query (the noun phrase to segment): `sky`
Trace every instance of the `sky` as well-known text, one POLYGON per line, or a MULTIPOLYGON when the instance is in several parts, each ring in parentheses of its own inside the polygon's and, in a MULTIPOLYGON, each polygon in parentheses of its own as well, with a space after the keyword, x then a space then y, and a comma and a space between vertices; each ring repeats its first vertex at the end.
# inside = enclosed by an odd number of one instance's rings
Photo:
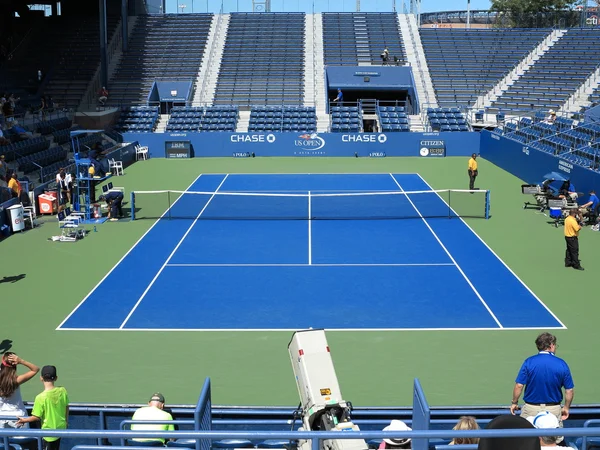
MULTIPOLYGON (((166 0, 166 13, 219 12, 222 4, 224 12, 248 12, 252 11, 253 0, 166 0)), ((276 12, 313 12, 314 4, 314 12, 351 12, 356 11, 356 0, 271 0, 271 11, 276 12)), ((467 10, 467 0, 421 0, 421 12, 467 10)), ((370 12, 388 12, 392 11, 394 0, 361 0, 361 11, 370 12)), ((471 0, 471 9, 488 10, 491 4, 491 0, 471 0)), ((395 0, 396 10, 402 13, 402 4, 406 3, 408 9, 411 0, 395 0)), ((254 0, 255 2, 264 4, 264 0, 254 0)))

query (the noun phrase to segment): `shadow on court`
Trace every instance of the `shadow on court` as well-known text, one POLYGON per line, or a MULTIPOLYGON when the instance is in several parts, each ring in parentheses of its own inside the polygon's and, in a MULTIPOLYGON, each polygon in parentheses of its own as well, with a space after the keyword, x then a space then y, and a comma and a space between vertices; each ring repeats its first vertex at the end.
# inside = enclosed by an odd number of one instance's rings
POLYGON ((11 276, 4 276, 4 278, 0 279, 0 283, 15 283, 25 278, 26 276, 26 274, 19 274, 21 275, 11 276))

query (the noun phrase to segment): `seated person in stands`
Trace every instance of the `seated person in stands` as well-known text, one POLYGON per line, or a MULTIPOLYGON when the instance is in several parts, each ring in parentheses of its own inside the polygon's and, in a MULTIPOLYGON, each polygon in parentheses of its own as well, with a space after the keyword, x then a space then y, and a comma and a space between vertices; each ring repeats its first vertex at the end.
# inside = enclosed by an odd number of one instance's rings
POLYGON ((106 88, 106 87, 103 86, 98 93, 98 100, 101 105, 104 106, 109 94, 109 93, 106 88))
POLYGON ((13 121, 12 124, 11 128, 16 135, 22 140, 26 140, 30 139, 34 137, 32 132, 30 132, 13 121))
MULTIPOLYGON (((379 446, 379 450, 388 449, 411 449, 411 439, 407 438, 391 439, 385 438, 379 446)), ((390 424, 382 430, 385 431, 411 431, 412 429, 406 425, 406 423, 400 420, 392 420, 390 424)))
MULTIPOLYGON (((163 395, 159 393, 155 393, 151 397, 147 405, 136 410, 132 418, 135 421, 163 421, 168 422, 173 420, 172 415, 164 410, 165 399, 163 395)), ((173 424, 166 423, 164 424, 131 424, 131 430, 140 431, 174 431, 175 429, 173 424)), ((165 439, 159 438, 137 438, 132 440, 134 442, 144 443, 158 441, 165 443, 165 439)))
POLYGON ((5 138, 2 130, 0 128, 0 145, 9 145, 11 141, 5 138))
POLYGON ((553 124, 556 120, 556 113, 554 110, 550 110, 549 113, 549 115, 545 118, 544 122, 546 123, 553 124))
MULTIPOLYGON (((475 417, 469 416, 462 416, 457 423, 453 428, 453 430, 479 430, 480 428, 476 421, 475 417)), ((470 438, 456 438, 451 441, 448 445, 474 444, 478 444, 480 438, 470 438)))
POLYGON ((567 198, 573 201, 576 201, 578 197, 575 187, 569 180, 566 180, 561 187, 560 191, 559 192, 559 198, 567 198))
POLYGON ((123 217, 122 203, 124 198, 124 194, 119 191, 109 191, 107 194, 100 196, 100 201, 105 201, 109 209, 108 218, 109 216, 110 221, 118 221, 118 217, 123 217))
POLYGON ((580 212, 588 218, 588 223, 595 224, 597 220, 598 216, 598 208, 600 205, 600 199, 596 196, 595 190, 590 190, 588 202, 580 206, 580 212))

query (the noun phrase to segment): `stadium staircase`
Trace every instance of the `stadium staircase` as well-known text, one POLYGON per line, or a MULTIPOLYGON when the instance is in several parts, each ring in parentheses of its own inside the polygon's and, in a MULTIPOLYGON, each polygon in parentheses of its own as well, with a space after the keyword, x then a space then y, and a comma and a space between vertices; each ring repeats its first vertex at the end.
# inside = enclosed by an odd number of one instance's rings
POLYGON ((600 84, 600 65, 585 81, 565 103, 561 106, 560 111, 566 113, 572 113, 580 111, 583 108, 589 107, 591 102, 590 96, 596 93, 600 84))
MULTIPOLYGON (((437 107, 438 105, 425 54, 419 34, 415 16, 411 14, 399 14, 398 19, 400 30, 406 53, 406 60, 413 69, 413 75, 419 100, 421 103, 421 107, 437 107)), ((422 123, 420 117, 415 116, 414 120, 411 118, 411 129, 422 123)))
POLYGON ((536 63, 495 101, 491 106, 507 110, 559 109, 569 99, 597 68, 597 59, 590 56, 595 52, 600 44, 600 30, 595 28, 570 28, 536 63))
POLYGON ((248 131, 250 119, 251 111, 247 110, 249 111, 240 111, 239 113, 239 117, 237 125, 236 132, 246 132, 248 131))
POLYGON ((476 101, 473 108, 474 110, 481 109, 487 110, 494 115, 498 109, 489 109, 492 104, 502 93, 506 89, 513 84, 523 75, 528 72, 533 65, 567 32, 564 30, 555 29, 546 38, 527 55, 521 61, 516 67, 512 70, 489 91, 479 96, 476 101))
POLYGON ((196 82, 196 88, 193 99, 193 105, 211 105, 214 99, 219 72, 225 44, 230 17, 230 14, 220 14, 214 16, 208 36, 205 53, 198 74, 196 82))
POLYGON ((306 37, 304 45, 305 51, 305 55, 313 55, 306 59, 304 80, 305 84, 304 93, 305 91, 304 106, 315 106, 317 115, 317 132, 326 132, 329 124, 329 116, 326 110, 326 95, 323 41, 323 32, 322 13, 306 14, 306 25, 305 29, 306 37))

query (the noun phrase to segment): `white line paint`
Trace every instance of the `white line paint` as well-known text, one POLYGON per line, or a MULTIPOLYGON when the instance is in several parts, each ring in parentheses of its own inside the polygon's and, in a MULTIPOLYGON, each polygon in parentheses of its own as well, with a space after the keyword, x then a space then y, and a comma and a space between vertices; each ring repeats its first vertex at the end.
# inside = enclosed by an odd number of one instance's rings
MULTIPOLYGON (((55 330, 61 330, 63 325, 81 306, 95 291, 104 281, 135 248, 146 236, 159 222, 170 209, 180 200, 181 196, 173 202, 173 203, 150 227, 133 245, 125 254, 94 287, 79 303, 58 326, 55 330)), ((202 175, 201 173, 188 187, 186 190, 189 190, 200 178, 202 175)))
POLYGON ((216 193, 226 180, 229 177, 226 174, 223 179, 217 188, 214 194, 209 198, 207 202, 204 206, 173 250, 167 259, 145 290, 136 303, 120 326, 119 328, 122 329, 133 314, 139 305, 145 297, 162 272, 191 231, 214 197, 216 193))
MULTIPOLYGON (((453 210, 452 210, 456 215, 463 223, 482 243, 507 269, 525 288, 552 316, 559 324, 560 322, 561 327, 556 329, 568 329, 562 322, 550 309, 515 273, 492 249, 469 225, 468 223, 453 210)), ((427 182, 419 173, 416 174, 430 189, 431 187, 427 182)), ((446 203, 444 199, 441 196, 440 199, 446 203)))
POLYGON ((276 263, 254 264, 239 264, 235 263, 227 264, 194 263, 186 264, 175 263, 173 264, 167 264, 167 267, 306 267, 310 266, 315 267, 392 267, 404 267, 421 266, 425 267, 436 266, 447 266, 454 267, 455 263, 375 263, 371 264, 365 263, 359 263, 353 264, 349 263, 337 264, 332 263, 300 264, 280 264, 276 263))
MULTIPOLYGON (((60 331, 91 331, 95 332, 104 331, 120 332, 124 331, 131 332, 293 332, 304 327, 297 328, 280 328, 276 329, 266 328, 246 329, 222 328, 224 329, 182 328, 84 328, 64 328, 60 331)), ((426 332, 437 331, 494 331, 498 332, 509 331, 540 330, 546 330, 563 329, 560 327, 516 327, 492 328, 480 327, 470 328, 458 327, 454 328, 448 327, 443 328, 344 328, 324 329, 328 332, 375 332, 384 331, 407 332, 422 331, 426 332)))
MULTIPOLYGON (((408 195, 407 194, 407 199, 411 204, 423 222, 446 253, 466 281, 484 306, 488 312, 501 329, 503 326, 477 290, 445 246, 432 228, 408 195)), ((405 191, 402 187, 398 182, 392 173, 389 174, 400 190, 405 191)))
POLYGON ((308 264, 312 266, 312 212, 311 207, 312 209, 311 200, 311 193, 312 192, 308 191, 308 221, 307 219, 308 225, 308 264))

